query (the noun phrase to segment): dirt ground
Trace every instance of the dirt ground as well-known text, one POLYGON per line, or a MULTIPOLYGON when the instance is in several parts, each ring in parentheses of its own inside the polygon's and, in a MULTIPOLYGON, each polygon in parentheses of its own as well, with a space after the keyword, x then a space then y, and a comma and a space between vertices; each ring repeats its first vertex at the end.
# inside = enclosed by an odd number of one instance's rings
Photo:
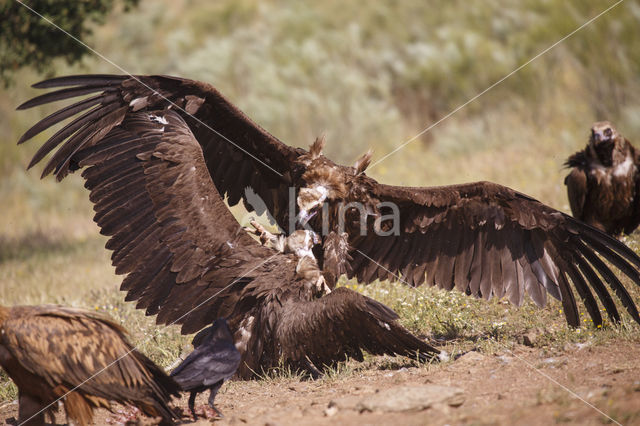
MULTIPOLYGON (((225 417, 214 422, 219 426, 247 424, 256 425, 323 425, 432 424, 436 425, 457 424, 483 425, 494 424, 544 425, 553 423, 572 424, 640 424, 640 348, 629 342, 614 342, 607 346, 567 345, 562 352, 550 354, 546 350, 519 345, 513 350, 491 355, 470 352, 454 361, 420 367, 399 364, 393 369, 388 369, 389 363, 371 362, 335 376, 316 381, 283 378, 255 381, 226 383, 215 401, 225 417)), ((96 416, 96 424, 123 424, 122 416, 101 409, 96 416)), ((12 403, 0 408, 0 418, 10 423, 17 415, 17 403, 12 403)), ((207 393, 198 396, 197 405, 206 403, 207 393)), ((186 408, 186 396, 177 405, 186 408)), ((210 420, 201 419, 196 424, 209 424, 210 420)), ((64 416, 60 415, 58 421, 64 424, 64 416)), ((148 424, 148 419, 141 419, 140 423, 148 424)), ((188 419, 183 424, 195 424, 188 419)))

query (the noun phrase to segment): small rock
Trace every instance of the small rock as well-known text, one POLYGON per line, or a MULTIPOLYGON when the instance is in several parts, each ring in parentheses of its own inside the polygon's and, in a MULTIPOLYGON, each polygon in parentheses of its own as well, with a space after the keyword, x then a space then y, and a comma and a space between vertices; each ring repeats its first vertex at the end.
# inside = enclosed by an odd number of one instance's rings
POLYGON ((359 411, 378 411, 387 412, 418 411, 430 408, 435 404, 442 404, 455 407, 462 405, 464 401, 462 390, 458 388, 435 385, 423 385, 421 386, 402 386, 389 389, 383 390, 375 394, 364 398, 357 404, 356 409, 359 411))
POLYGON ((465 364, 472 364, 474 365, 485 361, 486 357, 478 352, 476 351, 471 351, 459 356, 456 360, 456 365, 465 364))
POLYGON ((328 407, 337 407, 338 409, 349 410, 355 410, 358 404, 362 398, 362 396, 349 395, 351 396, 343 397, 335 400, 331 400, 328 407))
POLYGON ((508 364, 512 362, 513 359, 514 358, 506 355, 501 355, 496 358, 499 360, 504 364, 508 364))
POLYGON ((442 350, 439 354, 438 357, 439 361, 444 362, 446 362, 450 360, 450 356, 447 351, 442 350))
POLYGON ((334 405, 329 407, 324 410, 324 415, 327 417, 331 417, 335 415, 339 410, 337 406, 334 405))
POLYGON ((538 337, 536 333, 532 332, 527 332, 522 336, 523 340, 523 343, 525 346, 534 347, 537 339, 538 337))

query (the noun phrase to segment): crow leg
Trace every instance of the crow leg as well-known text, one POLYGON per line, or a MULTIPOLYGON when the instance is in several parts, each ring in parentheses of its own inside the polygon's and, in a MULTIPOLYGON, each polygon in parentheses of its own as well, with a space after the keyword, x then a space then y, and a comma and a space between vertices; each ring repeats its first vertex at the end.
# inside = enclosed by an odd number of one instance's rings
POLYGON ((192 414, 194 420, 198 419, 195 411, 195 401, 197 393, 197 392, 193 391, 195 392, 191 392, 190 395, 188 402, 188 406, 192 414))
POLYGON ((211 386, 208 402, 209 407, 210 407, 214 410, 215 414, 216 417, 223 418, 224 416, 221 412, 221 411, 216 408, 214 404, 214 401, 217 394, 223 383, 223 380, 222 380, 218 382, 212 387, 211 386))

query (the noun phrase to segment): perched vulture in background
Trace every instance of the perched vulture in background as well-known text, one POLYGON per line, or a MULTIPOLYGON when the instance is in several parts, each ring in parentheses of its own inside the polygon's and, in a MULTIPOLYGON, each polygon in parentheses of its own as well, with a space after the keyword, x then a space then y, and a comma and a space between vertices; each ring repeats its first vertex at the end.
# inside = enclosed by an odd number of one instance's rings
POLYGON ((19 389, 19 424, 44 425, 44 413, 48 413, 55 424, 54 414, 59 399, 63 402, 68 419, 79 425, 91 424, 93 409, 99 407, 110 409, 110 401, 133 405, 149 416, 162 418, 162 424, 172 424, 176 416, 168 405, 172 395, 179 395, 179 386, 148 358, 134 349, 125 337, 125 330, 120 326, 95 313, 79 309, 54 306, 23 306, 8 308, 0 306, 0 364, 19 389))
POLYGON ((225 319, 219 318, 212 325, 194 349, 180 365, 174 369, 171 375, 184 391, 190 392, 190 397, 187 403, 195 421, 197 417, 195 410, 195 399, 198 393, 209 389, 210 393, 208 401, 208 405, 216 414, 221 415, 214 405, 215 398, 224 381, 234 375, 241 362, 241 355, 235 346, 232 334, 225 319))
MULTIPOLYGON (((130 273, 122 288, 152 314, 159 312, 161 322, 179 319, 182 311, 174 305, 195 307, 197 300, 189 297, 184 284, 176 291, 166 280, 185 283, 208 279, 218 271, 206 262, 225 227, 228 242, 237 237, 249 248, 244 236, 233 237, 238 225, 219 221, 224 209, 208 179, 231 206, 242 200, 251 211, 245 193, 259 195, 280 227, 290 234, 297 220, 322 235, 319 263, 330 288, 343 273, 364 283, 397 278, 415 287, 425 283, 487 299, 506 296, 513 304, 520 305, 526 292, 539 307, 547 303, 547 293, 562 302, 568 324, 579 326, 575 289, 595 324, 603 323, 596 296, 614 322, 621 318, 604 281, 610 286, 634 320, 640 322, 636 305, 603 257, 635 283, 640 285, 640 258, 622 243, 600 231, 512 189, 488 182, 436 187, 403 187, 381 184, 364 174, 371 155, 362 156, 353 167, 339 166, 321 154, 323 141, 316 141, 309 151, 285 145, 254 123, 212 87, 204 83, 167 76, 127 76, 93 75, 55 78, 34 85, 38 88, 63 87, 22 104, 22 109, 83 95, 94 94, 46 117, 29 129, 18 142, 23 142, 51 126, 82 112, 45 142, 32 159, 30 167, 55 150, 43 171, 43 176, 54 173, 59 180, 75 169, 94 164, 84 174, 97 210, 96 220, 105 234, 114 236, 107 246, 116 251, 112 257, 118 273, 130 273), (140 138, 143 117, 154 117, 158 128, 140 138), (145 147, 148 140, 164 140, 165 153, 145 147), (186 146, 186 138, 197 147, 169 150, 168 146, 186 146), (198 170, 198 183, 190 179, 189 168, 198 170), (126 158, 116 139, 130 147, 126 158), (164 127, 169 116, 174 132, 164 127), (206 169, 199 169, 202 156, 206 169), (215 211, 209 210, 215 198, 215 211)), ((187 332, 218 317, 228 304, 217 301, 207 313, 198 313, 199 319, 187 324, 187 332)), ((355 300, 355 295, 342 294, 344 301, 355 300)), ((269 255, 255 255, 261 261, 269 255)))
POLYGON ((635 230, 640 223, 640 174, 639 170, 640 160, 634 147, 607 121, 594 123, 589 140, 585 149, 574 154, 565 162, 565 166, 573 169, 565 179, 571 210, 574 217, 587 223, 613 236, 617 236, 623 232, 628 235, 635 230))
MULTIPOLYGON (((263 246, 246 232, 235 219, 218 193, 208 172, 200 145, 181 116, 172 109, 129 113, 115 125, 85 139, 86 131, 68 145, 60 147, 71 156, 61 160, 73 169, 84 168, 83 176, 96 212, 95 219, 103 234, 112 236, 105 246, 113 251, 113 262, 118 274, 127 274, 120 288, 128 292, 126 300, 138 300, 137 305, 163 324, 182 324, 183 334, 199 331, 221 316, 227 319, 242 358, 238 376, 247 378, 284 363, 317 376, 320 369, 347 358, 363 360, 362 349, 374 354, 396 354, 426 358, 440 352, 410 333, 397 322, 398 316, 388 307, 345 287, 329 293, 318 291, 317 282, 321 273, 314 261, 306 262, 292 253, 285 253, 263 246)), ((91 126, 100 127, 99 121, 91 121, 91 126)))

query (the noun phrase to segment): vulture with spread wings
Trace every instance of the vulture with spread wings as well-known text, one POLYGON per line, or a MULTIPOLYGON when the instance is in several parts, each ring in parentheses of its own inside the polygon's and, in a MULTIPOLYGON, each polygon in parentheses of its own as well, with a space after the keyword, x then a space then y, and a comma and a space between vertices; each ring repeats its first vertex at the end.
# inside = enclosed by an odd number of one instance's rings
POLYGON ((79 425, 86 425, 92 422, 94 408, 102 407, 110 409, 110 401, 135 405, 149 416, 162 418, 162 424, 172 424, 176 416, 168 405, 172 395, 178 396, 180 387, 164 371, 145 356, 134 349, 126 339, 124 329, 106 318, 93 312, 58 306, 20 306, 9 308, 0 306, 0 365, 17 385, 19 392, 19 423, 27 425, 44 425, 44 413, 48 413, 53 424, 58 399, 63 402, 67 417, 79 425))
MULTIPOLYGON (((243 200, 247 209, 253 209, 245 198, 245 188, 258 195, 283 230, 291 232, 296 220, 322 234, 319 262, 330 288, 342 273, 366 283, 379 279, 399 279, 415 287, 425 283, 487 299, 506 296, 513 304, 520 305, 526 292, 539 307, 547 303, 547 293, 562 302, 568 323, 579 325, 576 290, 595 324, 602 324, 597 298, 613 321, 621 318, 605 281, 635 320, 640 321, 635 303, 604 258, 635 283, 640 284, 640 259, 632 250, 601 232, 510 188, 487 182, 420 188, 391 186, 378 183, 364 173, 371 155, 362 156, 353 167, 337 165, 321 154, 322 141, 316 141, 309 151, 285 145, 254 123, 212 87, 204 83, 167 76, 136 76, 88 75, 57 78, 35 84, 35 88, 62 88, 35 98, 20 106, 26 108, 69 98, 93 94, 46 117, 25 133, 20 143, 69 117, 83 112, 52 136, 35 155, 31 167, 64 142, 44 167, 43 176, 53 172, 60 179, 88 162, 79 160, 79 153, 89 149, 136 113, 170 110, 181 117, 202 151, 207 172, 218 191, 232 206, 243 200)), ((134 290, 132 282, 139 282, 138 275, 162 276, 155 263, 144 262, 150 270, 135 270, 137 259, 149 251, 158 237, 152 221, 167 220, 177 209, 202 222, 192 237, 174 236, 165 241, 186 251, 172 261, 158 259, 168 272, 178 272, 177 281, 191 280, 201 272, 204 247, 213 243, 206 238, 217 217, 205 218, 201 205, 211 199, 193 188, 189 194, 198 193, 168 207, 169 202, 155 203, 156 218, 143 209, 130 211, 126 229, 138 227, 145 233, 128 233, 111 243, 118 272, 132 272, 123 285, 132 298, 141 298, 153 313, 163 301, 179 298, 154 280, 134 290)), ((112 171, 98 165, 86 173, 104 233, 117 233, 124 220, 119 209, 109 208, 116 203, 136 204, 143 195, 129 184, 142 172, 130 165, 121 165, 120 181, 114 180, 112 171), (121 198, 107 202, 103 198, 115 192, 121 198)), ((171 174, 159 173, 157 180, 147 183, 149 192, 170 184, 188 186, 184 178, 169 182, 171 174)), ((161 138, 169 144, 177 143, 178 133, 164 133, 161 138)), ((174 154, 173 161, 196 163, 182 152, 174 154)), ((184 232, 184 225, 169 225, 176 233, 184 232)), ((137 154, 140 162, 149 159, 149 154, 137 154)))
POLYGON ((89 135, 82 129, 54 154, 65 157, 54 168, 66 167, 70 171, 81 168, 96 214, 94 219, 105 235, 111 236, 106 246, 113 251, 112 260, 118 274, 127 274, 120 289, 127 291, 127 300, 136 300, 138 306, 163 324, 181 324, 184 335, 199 331, 220 317, 226 318, 243 359, 237 373, 240 377, 249 378, 281 363, 317 375, 323 368, 348 357, 362 360, 362 349, 374 354, 398 354, 426 359, 440 352, 413 335, 397 322, 398 316, 389 308, 352 290, 341 288, 331 292, 316 284, 321 274, 307 246, 305 258, 263 246, 246 232, 235 219, 218 193, 207 169, 201 148, 184 119, 173 110, 131 112, 106 129, 94 120, 89 125, 102 129, 89 135))

